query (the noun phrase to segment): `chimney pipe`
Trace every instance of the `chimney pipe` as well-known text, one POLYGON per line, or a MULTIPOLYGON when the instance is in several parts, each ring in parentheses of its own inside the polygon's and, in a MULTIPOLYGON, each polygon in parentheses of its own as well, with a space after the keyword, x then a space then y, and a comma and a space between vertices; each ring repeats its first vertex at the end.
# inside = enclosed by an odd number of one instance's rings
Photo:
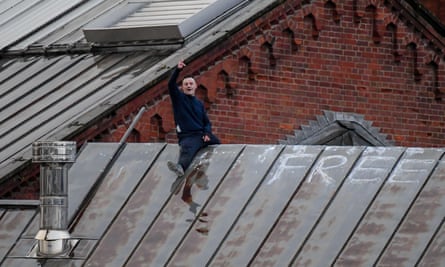
POLYGON ((76 142, 68 141, 38 141, 33 143, 33 162, 40 163, 40 229, 35 237, 38 241, 38 254, 42 256, 53 256, 62 254, 69 249, 69 240, 70 236, 68 230, 68 171, 70 164, 75 161, 76 153, 76 142))

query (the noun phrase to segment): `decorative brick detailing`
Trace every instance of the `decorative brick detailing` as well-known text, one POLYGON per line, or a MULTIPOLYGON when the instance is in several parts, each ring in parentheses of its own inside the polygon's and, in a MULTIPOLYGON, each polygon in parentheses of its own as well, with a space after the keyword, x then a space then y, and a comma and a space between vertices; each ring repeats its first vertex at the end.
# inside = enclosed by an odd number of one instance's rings
MULTIPOLYGON (((233 59, 228 59, 223 61, 216 65, 210 70, 203 75, 198 78, 198 82, 207 90, 207 98, 210 103, 215 102, 218 90, 224 90, 227 96, 232 96, 235 94, 234 91, 236 87, 236 83, 229 78, 234 75, 234 72, 238 70, 239 65, 238 61, 233 59)), ((245 51, 251 56, 252 56, 249 51, 245 51)))
POLYGON ((252 51, 252 50, 247 47, 244 47, 239 50, 238 57, 240 60, 244 60, 247 61, 248 69, 248 76, 249 80, 251 80, 255 79, 255 77, 256 73, 260 72, 261 69, 259 65, 257 64, 259 60, 257 59, 252 51))
POLYGON ((439 69, 440 57, 435 54, 430 54, 426 57, 426 61, 425 64, 431 67, 432 72, 431 89, 433 92, 435 96, 435 100, 438 101, 442 101, 443 95, 439 87, 439 69))
MULTIPOLYGON (((369 116, 377 123, 382 123, 390 132, 398 129, 397 123, 388 124, 384 115, 376 115, 372 108, 384 99, 393 98, 396 102, 397 96, 382 96, 394 92, 403 92, 404 98, 420 93, 422 98, 441 99, 440 86, 443 79, 441 56, 441 51, 431 49, 425 36, 415 31, 406 19, 398 14, 391 2, 380 0, 340 0, 294 1, 289 0, 245 27, 209 51, 205 55, 188 64, 188 72, 196 75, 199 85, 199 93, 205 102, 217 133, 224 142, 237 142, 268 143, 279 139, 286 132, 296 128, 321 109, 332 109, 332 107, 369 116), (405 72, 401 73, 398 66, 385 61, 388 56, 393 56, 393 64, 404 65, 405 72), (404 89, 398 89, 396 84, 402 85, 404 89)), ((146 105, 147 111, 135 129, 141 141, 163 140, 175 141, 173 118, 165 82, 154 86, 140 97, 122 108, 107 121, 108 126, 97 139, 114 140, 125 130, 138 105, 146 105)), ((420 144, 411 141, 406 135, 402 138, 394 133, 394 137, 401 145, 420 144)), ((400 109, 400 103, 383 108, 400 109)))
POLYGON ((340 22, 341 16, 342 16, 344 12, 343 13, 344 8, 344 4, 342 0, 325 0, 325 7, 330 8, 332 8, 332 17, 335 23, 336 21, 336 23, 340 22))
POLYGON ((322 14, 324 14, 324 11, 320 11, 320 7, 317 7, 313 5, 309 5, 311 6, 306 6, 302 9, 303 17, 303 21, 311 21, 312 27, 312 37, 316 39, 319 35, 320 30, 321 32, 322 26, 321 20, 322 19, 318 20, 318 17, 322 17, 322 14))
POLYGON ((282 32, 287 33, 289 34, 291 41, 292 51, 297 51, 299 47, 302 43, 302 40, 298 38, 295 37, 298 30, 297 23, 290 17, 291 18, 286 18, 286 19, 280 22, 281 30, 282 32))
POLYGON ((372 127, 372 122, 366 121, 363 116, 359 114, 328 111, 323 111, 324 115, 319 115, 315 117, 318 119, 309 121, 309 125, 301 125, 301 130, 296 130, 293 135, 288 135, 285 140, 280 140, 279 143, 284 144, 317 145, 355 145, 378 146, 388 146, 393 145, 393 141, 389 140, 386 140, 387 135, 381 133, 379 128, 372 127))

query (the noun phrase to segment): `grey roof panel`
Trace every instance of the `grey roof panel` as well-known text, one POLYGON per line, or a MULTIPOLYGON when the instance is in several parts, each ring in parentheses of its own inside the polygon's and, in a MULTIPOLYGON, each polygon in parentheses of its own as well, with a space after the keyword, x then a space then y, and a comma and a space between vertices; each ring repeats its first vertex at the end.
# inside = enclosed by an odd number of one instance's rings
POLYGON ((418 248, 428 248, 431 241, 438 230, 444 222, 445 208, 445 180, 445 161, 440 161, 437 167, 422 189, 417 198, 410 208, 396 231, 387 248, 382 254, 378 262, 381 265, 393 265, 397 264, 407 266, 414 266, 425 251, 418 248))
POLYGON ((163 208, 171 197, 169 190, 174 179, 171 172, 166 167, 165 162, 170 159, 173 160, 177 158, 178 150, 178 145, 167 145, 160 154, 132 195, 129 197, 127 202, 113 224, 109 228, 99 243, 96 250, 92 253, 87 263, 94 266, 104 264, 108 266, 122 266, 128 259, 130 255, 138 245, 146 232, 157 218, 163 208), (113 257, 106 256, 113 255, 113 257))
POLYGON ((247 266, 278 219, 280 215, 286 207, 288 202, 322 151, 321 147, 314 146, 312 147, 287 147, 279 157, 264 179, 257 180, 256 190, 252 192, 249 200, 237 219, 236 223, 222 242, 217 252, 209 262, 209 264, 220 266, 226 265, 233 266, 247 266))
POLYGON ((338 253, 339 253, 362 216, 382 184, 390 173, 392 168, 397 162, 403 150, 399 148, 389 150, 378 148, 367 148, 361 156, 355 167, 345 179, 329 205, 329 209, 324 212, 317 225, 312 231, 309 237, 309 241, 305 242, 292 266, 298 266, 307 262, 311 262, 313 266, 330 265, 334 262, 338 253))
MULTIPOLYGON (((60 40, 76 31, 81 33, 81 27, 96 16, 110 7, 115 5, 115 1, 97 0, 90 0, 88 1, 83 1, 83 3, 64 16, 60 18, 55 22, 50 24, 38 31, 33 33, 12 46, 8 49, 15 50, 25 50, 28 46, 35 45, 33 46, 39 45, 48 46, 56 43, 60 43, 60 40)), ((70 45, 70 44, 78 42, 78 40, 66 40, 61 43, 70 45)))
POLYGON ((69 189, 68 193, 69 197, 69 206, 68 219, 71 220, 81 208, 82 203, 87 197, 91 189, 105 172, 108 165, 113 159, 114 155, 118 152, 119 144, 95 143, 90 143, 81 152, 81 157, 76 160, 76 161, 70 169, 69 174, 69 189))
POLYGON ((424 255, 423 255, 421 260, 418 265, 419 267, 438 266, 445 266, 445 254, 443 250, 445 246, 445 224, 442 224, 439 231, 437 233, 434 238, 433 242, 429 245, 428 249, 424 255))
POLYGON ((298 172, 301 176, 300 170, 306 171, 303 167, 309 163, 311 158, 313 158, 310 171, 306 173, 304 179, 290 200, 270 234, 265 243, 258 251, 258 256, 253 260, 253 264, 268 266, 272 264, 277 264, 277 266, 288 266, 293 260, 298 250, 300 249, 315 227, 344 181, 344 177, 348 175, 355 163, 362 153, 363 148, 357 147, 326 147, 317 158, 314 158, 307 153, 301 153, 289 154, 289 161, 282 161, 283 177, 289 177, 296 176, 292 173, 298 172), (304 165, 301 161, 309 161, 304 165))
POLYGON ((187 266, 205 266, 214 255, 214 253, 223 241, 230 230, 236 223, 242 210, 247 206, 256 190, 261 180, 264 180, 271 168, 274 164, 284 148, 281 146, 272 146, 268 147, 258 146, 247 146, 227 174, 225 178, 221 181, 217 191, 208 199, 203 211, 205 216, 199 217, 194 227, 180 244, 170 261, 172 265, 182 263, 187 266), (234 194, 238 197, 233 198, 234 194))
POLYGON ((1 210, 0 208, 0 236, 1 240, 0 245, 0 263, 5 257, 13 246, 18 238, 22 234, 23 230, 36 213, 36 209, 28 209, 24 210, 16 209, 1 210))
MULTIPOLYGON (((211 148, 207 151, 197 158, 197 172, 189 172, 190 177, 188 182, 192 184, 191 179, 197 180, 199 179, 208 180, 208 185, 201 190, 196 191, 193 195, 188 195, 187 187, 187 180, 184 185, 185 191, 178 193, 177 197, 172 197, 169 191, 162 190, 169 198, 162 210, 145 234, 129 260, 127 264, 130 266, 137 266, 149 261, 155 266, 162 266, 167 263, 172 252, 172 247, 179 243, 191 230, 195 219, 195 215, 201 213, 205 208, 205 202, 210 195, 217 189, 221 180, 237 158, 242 146, 228 146, 211 148), (156 239, 156 246, 152 245, 156 239), (206 177, 201 176, 205 174, 206 177)), ((170 188, 174 186, 172 172, 169 177, 163 177, 170 182, 170 188)), ((164 164, 164 169, 166 169, 165 161, 164 164)))
POLYGON ((365 216, 352 237, 354 241, 347 244, 338 258, 337 263, 345 265, 373 265, 375 260, 381 252, 381 250, 389 240, 410 207, 425 182, 430 176, 442 155, 443 151, 436 149, 426 149, 408 148, 405 154, 400 160, 400 164, 395 168, 378 194, 376 201, 370 206, 365 216))
MULTIPOLYGON (((272 145, 223 145, 209 147, 200 152, 182 180, 175 179, 176 175, 167 169, 166 160, 177 160, 179 148, 176 144, 128 144, 120 150, 120 144, 89 143, 81 151, 69 172, 69 197, 71 220, 70 232, 76 242, 69 255, 47 259, 45 266, 135 266, 142 263, 152 266, 247 266, 324 266, 328 265, 351 266, 413 266, 420 262, 426 266, 441 266, 445 258, 441 246, 444 240, 443 227, 445 178, 444 149, 431 149, 392 147, 343 147, 272 145), (73 211, 83 211, 74 216, 73 211)), ((34 235, 37 230, 37 209, 32 208, 25 210, 2 207, 0 211, 0 229, 5 229, 6 214, 17 214, 12 217, 25 219, 15 226, 15 235, 0 241, 0 266, 36 266, 39 259, 28 252, 35 247, 34 235)))
POLYGON ((144 176, 145 173, 164 146, 164 144, 127 144, 117 160, 113 164, 112 168, 108 172, 96 193, 95 201, 89 204, 83 212, 86 219, 79 221, 72 233, 73 237, 79 236, 97 239, 101 238, 107 228, 111 218, 116 217, 129 196, 134 190, 144 176), (102 203, 107 203, 106 207, 102 203), (87 218, 93 218, 89 221, 87 218))
POLYGON ((0 34, 2 38, 0 41, 0 48, 3 49, 20 40, 25 36, 31 34, 38 29, 51 21, 81 2, 81 0, 66 1, 64 0, 57 0, 37 1, 33 0, 31 1, 23 1, 14 7, 9 9, 1 16, 4 20, 0 22, 1 25, 0 30, 0 34))
POLYGON ((2 84, 1 101, 7 103, 0 108, 0 178, 5 175, 16 165, 21 163, 17 159, 30 157, 29 150, 31 143, 37 140, 48 138, 61 129, 67 129, 81 116, 93 109, 107 109, 106 101, 156 63, 171 50, 162 51, 154 50, 149 52, 131 53, 125 53, 97 56, 91 55, 69 56, 59 56, 51 58, 39 58, 28 61, 16 60, 5 68, 5 77, 2 84))

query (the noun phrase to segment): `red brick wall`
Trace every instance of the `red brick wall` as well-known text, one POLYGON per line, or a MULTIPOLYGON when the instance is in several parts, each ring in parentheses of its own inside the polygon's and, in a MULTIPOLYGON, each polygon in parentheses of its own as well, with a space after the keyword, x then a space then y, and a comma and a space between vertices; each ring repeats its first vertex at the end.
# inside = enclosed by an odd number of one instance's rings
MULTIPOLYGON (((211 48, 188 65, 183 74, 195 74, 201 85, 197 95, 205 101, 215 132, 224 143, 275 144, 326 110, 357 113, 363 115, 399 146, 440 147, 445 146, 445 101, 442 97, 445 81, 445 72, 441 47, 436 47, 391 11, 392 7, 383 5, 384 1, 368 0, 314 0, 308 3, 296 0, 289 0, 211 48)), ((165 80, 156 85, 147 85, 147 91, 74 138, 79 143, 86 141, 119 141, 137 112, 137 107, 144 105, 148 108, 128 140, 136 142, 176 142, 171 105, 165 80)))
MULTIPOLYGON (((443 85, 445 80, 442 58, 435 51, 437 47, 427 46, 428 41, 424 39, 391 11, 392 7, 383 5, 383 1, 359 0, 335 1, 313 1, 309 4, 294 0, 283 4, 217 45, 189 64, 183 74, 196 74, 203 90, 198 94, 206 101, 215 132, 224 143, 245 143, 274 144, 326 110, 357 113, 363 115, 399 146, 437 147, 445 145, 445 129, 443 120, 445 108, 442 98, 443 85)), ((166 80, 135 100, 116 113, 123 117, 143 102, 148 102, 148 110, 136 128, 135 140, 146 142, 161 141, 176 142, 169 99, 166 95, 166 80)), ((128 125, 122 124, 111 128, 123 130, 113 132, 106 130, 101 140, 117 141, 128 125)))

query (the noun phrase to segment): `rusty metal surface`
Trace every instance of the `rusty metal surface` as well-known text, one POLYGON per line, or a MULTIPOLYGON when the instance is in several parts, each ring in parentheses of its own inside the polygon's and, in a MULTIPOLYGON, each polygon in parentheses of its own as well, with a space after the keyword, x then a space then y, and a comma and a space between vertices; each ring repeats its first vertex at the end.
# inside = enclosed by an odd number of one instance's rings
POLYGON ((369 204, 391 171, 392 168, 399 158, 403 150, 395 148, 391 149, 369 147, 362 153, 360 158, 330 201, 324 213, 315 227, 312 231, 307 241, 300 250, 292 266, 330 266, 335 260, 337 255, 340 251, 357 223, 366 211, 369 204))
POLYGON ((416 200, 410 208, 395 233, 387 248, 382 254, 377 264, 391 266, 414 266, 428 247, 429 243, 436 233, 437 229, 444 223, 445 207, 445 162, 441 161, 422 189, 416 200))
MULTIPOLYGON (((432 149, 389 147, 344 147, 269 145, 223 145, 206 148, 198 154, 184 178, 180 181, 166 166, 167 160, 176 161, 179 149, 176 144, 129 144, 117 155, 110 168, 105 168, 117 148, 117 144, 89 143, 82 151, 70 171, 74 191, 70 197, 75 205, 85 205, 72 210, 83 211, 72 225, 72 237, 78 241, 67 256, 45 260, 45 266, 289 266, 444 266, 445 162, 443 158, 445 149, 432 149), (105 172, 102 181, 89 201, 83 201, 101 172, 105 172)), ((9 207, 0 207, 0 266, 39 266, 39 260, 28 253, 36 244, 33 236, 38 226, 37 209, 9 207)))
POLYGON ((36 213, 36 211, 32 209, 27 210, 15 209, 6 210, 2 213, 0 210, 0 264, 8 253, 22 233, 23 230, 36 213))
POLYGON ((410 207, 419 191, 430 175, 442 155, 443 151, 438 149, 426 149, 408 148, 400 160, 395 167, 391 175, 387 180, 369 209, 340 255, 336 263, 341 266, 369 266, 373 265, 380 254, 410 207))
POLYGON ((424 255, 423 255, 421 260, 418 265, 419 267, 440 266, 445 266, 445 252, 443 248, 445 247, 445 224, 442 223, 440 229, 429 246, 428 249, 424 255))
POLYGON ((151 165, 154 160, 165 145, 160 143, 156 144, 135 144, 127 144, 109 171, 96 192, 96 195, 83 212, 84 219, 79 221, 75 226, 71 234, 73 238, 80 237, 86 237, 95 239, 99 239, 103 234, 113 219, 120 211, 130 195, 143 177, 146 171, 151 165))
MULTIPOLYGON (((216 187, 237 158, 239 153, 243 147, 234 145, 227 146, 218 146, 204 153, 197 158, 198 164, 198 170, 189 172, 184 179, 186 179, 182 192, 169 199, 154 223, 150 227, 139 245, 132 255, 128 262, 128 266, 140 266, 149 262, 154 266, 163 266, 168 260, 175 248, 181 241, 191 230, 195 218, 204 212, 205 200, 219 187, 216 187), (198 189, 192 195, 188 195, 185 187, 190 179, 207 179, 204 183, 202 190, 198 189), (207 177, 199 177, 204 174, 207 177)), ((164 189, 164 194, 170 193, 164 189)))
POLYGON ((193 228, 182 242, 168 264, 172 266, 182 265, 189 266, 205 266, 210 260, 225 236, 236 223, 239 215, 249 202, 259 185, 267 175, 269 169, 283 149, 283 146, 247 146, 223 180, 215 193, 209 200, 199 217, 195 219, 193 228), (230 197, 234 195, 238 196, 236 198, 230 197))
POLYGON ((68 217, 70 222, 81 207, 81 203, 82 203, 93 186, 97 181, 116 152, 119 146, 115 143, 111 144, 103 143, 90 143, 80 152, 76 161, 69 170, 68 179, 69 187, 68 189, 69 209, 68 217))
POLYGON ((167 145, 133 193, 128 199, 120 214, 109 228, 93 253, 87 262, 88 265, 97 266, 104 264, 107 266, 122 266, 128 259, 132 252, 137 246, 144 235, 156 219, 165 204, 171 196, 170 187, 175 178, 174 172, 169 171, 166 164, 167 160, 176 160, 178 153, 178 145, 167 145))
POLYGON ((359 147, 351 148, 332 148, 328 147, 322 151, 317 159, 309 154, 300 156, 307 160, 313 158, 311 169, 306 175, 301 186, 292 198, 268 238, 260 249, 257 257, 253 259, 253 266, 288 266, 291 262, 297 252, 311 233, 312 229, 317 225, 318 220, 326 210, 327 207, 352 167, 364 149, 359 147))
POLYGON ((265 177, 263 181, 259 180, 257 189, 250 198, 248 204, 240 214, 236 224, 222 244, 220 248, 211 261, 210 264, 217 266, 246 266, 253 256, 282 212, 285 208, 289 200, 297 189, 320 152, 322 147, 287 147, 280 156, 274 166, 265 177))

